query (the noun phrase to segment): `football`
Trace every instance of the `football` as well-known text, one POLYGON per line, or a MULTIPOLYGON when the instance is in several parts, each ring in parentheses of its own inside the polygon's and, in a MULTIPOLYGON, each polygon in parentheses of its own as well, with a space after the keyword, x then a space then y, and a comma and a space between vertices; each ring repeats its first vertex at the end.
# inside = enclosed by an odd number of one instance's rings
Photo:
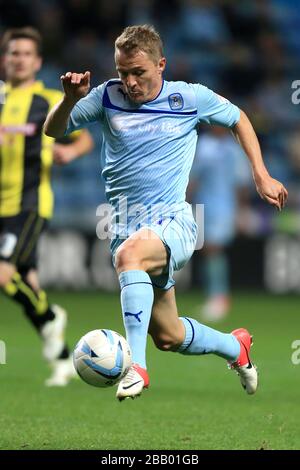
POLYGON ((73 354, 73 358, 74 366, 81 379, 90 385, 105 388, 117 384, 126 374, 132 362, 131 357, 131 353, 129 345, 124 337, 117 332, 107 329, 99 329, 88 332, 80 339, 75 348, 73 354))

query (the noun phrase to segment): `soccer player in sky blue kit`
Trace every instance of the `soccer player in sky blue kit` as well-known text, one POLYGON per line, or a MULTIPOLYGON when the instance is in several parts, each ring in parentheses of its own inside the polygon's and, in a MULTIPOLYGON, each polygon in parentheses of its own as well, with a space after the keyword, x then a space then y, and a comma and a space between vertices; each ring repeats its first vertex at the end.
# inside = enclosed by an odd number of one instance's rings
POLYGON ((115 61, 119 79, 112 79, 100 85, 89 93, 90 73, 67 73, 60 78, 66 95, 49 114, 45 124, 46 135, 57 137, 83 127, 90 122, 100 121, 103 134, 102 157, 104 163, 103 176, 105 181, 107 198, 114 210, 111 247, 115 268, 120 280, 122 313, 128 342, 132 351, 133 365, 119 384, 116 396, 119 400, 140 395, 143 389, 150 385, 146 365, 146 340, 149 333, 157 347, 164 351, 172 351, 187 355, 215 354, 227 360, 239 375, 242 385, 250 395, 256 392, 257 386, 257 372, 250 359, 251 336, 246 329, 240 328, 229 334, 222 333, 201 324, 193 318, 178 316, 175 297, 173 271, 181 269, 191 257, 196 244, 197 228, 189 206, 185 201, 185 193, 197 141, 196 127, 198 123, 218 124, 231 129, 247 155, 252 166, 254 181, 261 197, 281 211, 287 198, 287 192, 283 185, 269 175, 264 165, 256 135, 245 113, 225 99, 200 84, 164 81, 162 75, 166 64, 159 35, 151 25, 127 27, 115 41, 115 61))

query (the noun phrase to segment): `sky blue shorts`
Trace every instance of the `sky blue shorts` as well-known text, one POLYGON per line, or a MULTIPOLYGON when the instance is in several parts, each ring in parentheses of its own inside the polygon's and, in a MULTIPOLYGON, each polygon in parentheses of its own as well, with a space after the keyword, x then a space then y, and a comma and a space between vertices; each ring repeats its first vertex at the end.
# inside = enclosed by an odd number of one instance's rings
POLYGON ((208 244, 224 246, 231 242, 235 234, 235 229, 236 215, 234 209, 227 208, 222 210, 222 209, 211 211, 205 204, 204 211, 204 247, 208 244))
MULTIPOLYGON (((175 283, 173 277, 174 271, 180 270, 190 259, 195 249, 198 233, 197 225, 194 219, 191 208, 188 203, 184 208, 177 212, 174 210, 172 214, 165 217, 159 217, 159 219, 150 224, 142 224, 141 228, 147 228, 153 231, 163 241, 168 253, 168 264, 165 269, 165 272, 159 276, 150 276, 154 287, 160 288, 166 290, 170 289, 175 283)), ((124 238, 114 238, 111 242, 111 249, 114 265, 115 255, 118 248, 125 240, 124 238)))

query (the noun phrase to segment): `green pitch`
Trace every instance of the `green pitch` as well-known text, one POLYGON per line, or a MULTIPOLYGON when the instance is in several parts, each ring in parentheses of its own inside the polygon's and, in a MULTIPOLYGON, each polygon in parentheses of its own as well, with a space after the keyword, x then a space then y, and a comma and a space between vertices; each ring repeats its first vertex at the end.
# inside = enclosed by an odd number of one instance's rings
MULTIPOLYGON (((229 319, 216 327, 226 332, 241 326, 247 327, 254 335, 253 357, 260 370, 260 386, 256 396, 246 396, 235 373, 228 370, 224 360, 212 356, 188 357, 155 350, 149 338, 148 349, 148 365, 152 387, 141 398, 118 403, 114 396, 116 388, 102 390, 91 387, 79 380, 74 380, 68 387, 47 389, 43 383, 49 372, 40 355, 40 342, 21 314, 20 310, 2 296, 0 297, 1 317, 0 339, 5 341, 7 349, 7 365, 0 365, 1 390, 0 403, 0 449, 262 449, 300 449, 300 408, 299 404, 300 378, 300 366, 292 363, 292 342, 300 337, 300 300, 296 297, 273 297, 261 295, 236 294, 233 311, 229 319)), ((61 304, 68 309, 70 318, 68 334, 69 344, 73 345, 87 331, 101 327, 114 329, 124 334, 119 311, 118 296, 99 293, 51 293, 51 300, 61 304)), ((193 315, 198 299, 196 293, 179 295, 178 300, 180 311, 183 315, 193 315)))

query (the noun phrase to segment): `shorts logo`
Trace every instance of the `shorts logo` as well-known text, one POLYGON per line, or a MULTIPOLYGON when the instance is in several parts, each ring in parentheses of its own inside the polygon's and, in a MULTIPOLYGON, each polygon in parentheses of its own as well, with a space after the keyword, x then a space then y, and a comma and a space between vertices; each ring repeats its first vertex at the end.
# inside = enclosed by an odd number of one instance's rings
POLYGON ((0 239, 0 255, 3 259, 7 259, 11 257, 14 251, 15 247, 17 243, 17 237, 15 234, 11 233, 7 233, 1 236, 0 239))
POLYGON ((181 94, 179 93, 174 93, 170 95, 169 95, 168 99, 170 108, 173 110, 180 110, 183 108, 184 104, 183 98, 181 94))
POLYGON ((1 79, 0 81, 0 104, 4 104, 5 102, 5 84, 1 79))

